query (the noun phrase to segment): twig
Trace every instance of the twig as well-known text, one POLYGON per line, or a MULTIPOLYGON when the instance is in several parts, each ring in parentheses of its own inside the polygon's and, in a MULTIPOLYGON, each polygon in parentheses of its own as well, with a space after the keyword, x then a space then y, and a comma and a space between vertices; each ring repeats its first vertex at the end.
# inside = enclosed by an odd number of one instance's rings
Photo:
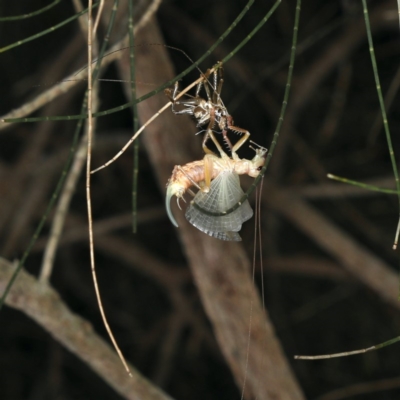
MULTIPOLYGON (((35 321, 46 330, 65 347, 88 365, 118 393, 125 398, 133 400, 141 399, 152 400, 173 400, 169 396, 153 385, 131 366, 132 379, 128 378, 125 372, 121 370, 119 360, 115 353, 109 345, 95 333, 90 323, 70 311, 60 298, 57 292, 49 285, 43 286, 33 277, 22 269, 6 300, 6 304, 16 309, 20 310, 35 321)), ((14 271, 13 265, 4 259, 0 259, 0 297, 3 292, 14 271)))
POLYGON ((75 156, 74 161, 70 170, 58 203, 55 212, 49 237, 43 258, 40 275, 40 281, 44 282, 49 280, 54 263, 55 255, 64 225, 65 220, 74 191, 78 180, 85 164, 87 148, 87 134, 85 134, 81 140, 75 156))

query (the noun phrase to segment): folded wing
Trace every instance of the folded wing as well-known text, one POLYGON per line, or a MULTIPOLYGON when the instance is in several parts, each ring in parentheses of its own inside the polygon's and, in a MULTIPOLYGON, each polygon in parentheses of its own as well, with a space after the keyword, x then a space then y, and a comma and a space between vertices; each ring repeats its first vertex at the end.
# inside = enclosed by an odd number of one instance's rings
MULTIPOLYGON (((233 212, 223 216, 211 216, 203 212, 192 204, 188 207, 185 215, 187 220, 198 229, 211 236, 222 240, 235 241, 240 241, 242 237, 236 232, 239 232, 243 223, 252 217, 253 212, 247 200, 233 212)), ((240 201, 244 193, 240 186, 239 176, 235 172, 229 171, 222 171, 211 183, 209 192, 205 192, 199 191, 193 199, 194 203, 204 210, 215 213, 218 212, 223 212, 230 208, 240 201)))

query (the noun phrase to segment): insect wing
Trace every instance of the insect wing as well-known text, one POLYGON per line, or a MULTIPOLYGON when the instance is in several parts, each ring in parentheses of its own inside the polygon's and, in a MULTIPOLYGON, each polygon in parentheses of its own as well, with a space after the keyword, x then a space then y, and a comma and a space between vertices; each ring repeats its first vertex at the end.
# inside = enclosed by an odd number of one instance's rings
POLYGON ((202 231, 212 237, 216 238, 220 240, 231 241, 240 241, 242 240, 240 235, 236 232, 229 231, 227 232, 219 232, 205 231, 206 230, 202 231))
MULTIPOLYGON (((188 221, 197 228, 211 236, 216 237, 222 240, 232 240, 234 241, 241 240, 239 235, 236 232, 240 231, 243 222, 251 218, 253 213, 247 199, 238 209, 231 213, 223 216, 211 216, 206 214, 192 204, 188 208, 185 215, 188 221)), ((207 193, 200 191, 197 193, 193 201, 204 210, 212 212, 222 212, 228 209, 240 201, 244 193, 241 188, 239 178, 236 173, 229 171, 223 171, 211 183, 209 191, 207 193)))

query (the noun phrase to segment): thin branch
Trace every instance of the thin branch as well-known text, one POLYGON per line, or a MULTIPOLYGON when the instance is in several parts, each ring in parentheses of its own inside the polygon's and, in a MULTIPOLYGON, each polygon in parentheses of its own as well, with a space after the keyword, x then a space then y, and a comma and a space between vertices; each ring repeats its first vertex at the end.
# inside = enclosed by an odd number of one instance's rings
MULTIPOLYGON (((127 399, 136 400, 141 398, 148 400, 173 400, 169 396, 153 385, 131 366, 132 379, 128 378, 126 374, 120 367, 120 361, 111 347, 95 333, 90 323, 73 313, 69 309, 61 299, 58 293, 49 285, 41 285, 33 276, 22 270, 6 299, 7 305, 21 311, 34 320, 64 346, 89 366, 120 395, 127 399)), ((2 295, 15 269, 13 265, 4 259, 0 259, 0 296, 2 295)))

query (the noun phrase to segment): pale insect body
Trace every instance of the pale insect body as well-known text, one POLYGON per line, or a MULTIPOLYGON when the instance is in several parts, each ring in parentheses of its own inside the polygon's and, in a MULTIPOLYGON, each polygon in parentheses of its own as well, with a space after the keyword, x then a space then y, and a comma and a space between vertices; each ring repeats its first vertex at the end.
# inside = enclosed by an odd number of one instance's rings
POLYGON ((244 194, 240 186, 239 175, 246 175, 256 178, 265 162, 266 148, 255 149, 257 155, 251 160, 241 159, 235 154, 235 158, 230 158, 222 150, 220 158, 214 154, 206 154, 202 160, 192 162, 182 166, 175 166, 171 177, 167 185, 166 204, 167 213, 172 223, 177 227, 179 227, 172 213, 170 206, 171 197, 175 195, 179 206, 179 201, 192 186, 196 186, 199 190, 187 210, 185 215, 188 221, 197 228, 207 234, 222 240, 238 241, 242 239, 237 232, 241 229, 242 223, 249 219, 254 214, 247 200, 236 210, 226 215, 218 216, 209 215, 205 212, 223 212, 238 203, 244 194))
POLYGON ((206 154, 203 160, 197 161, 181 166, 175 166, 167 186, 166 207, 168 215, 175 227, 179 227, 171 211, 170 204, 171 197, 175 194, 179 207, 179 201, 188 190, 195 198, 188 207, 185 215, 188 221, 198 229, 211 236, 223 240, 237 241, 241 240, 239 233, 243 223, 254 215, 247 200, 232 212, 217 216, 207 213, 223 213, 240 202, 244 195, 238 176, 245 174, 256 178, 265 162, 266 149, 262 148, 255 149, 256 155, 252 160, 240 159, 236 152, 250 136, 249 131, 233 125, 233 119, 226 108, 220 96, 223 83, 223 66, 219 62, 213 71, 209 69, 198 83, 194 97, 190 96, 179 101, 177 100, 179 93, 177 83, 173 89, 166 89, 165 93, 172 103, 172 112, 178 115, 186 114, 194 117, 198 127, 207 126, 202 146, 206 154), (219 128, 227 145, 231 151, 231 158, 224 152, 214 135, 213 129, 215 125, 219 128), (227 136, 228 130, 243 135, 233 146, 227 136), (219 151, 221 157, 217 156, 205 145, 210 138, 219 151), (190 190, 190 186, 196 186, 199 190, 195 196, 190 190), (200 91, 203 86, 208 99, 201 98, 200 91), (214 80, 213 85, 208 79, 212 73, 214 80))

